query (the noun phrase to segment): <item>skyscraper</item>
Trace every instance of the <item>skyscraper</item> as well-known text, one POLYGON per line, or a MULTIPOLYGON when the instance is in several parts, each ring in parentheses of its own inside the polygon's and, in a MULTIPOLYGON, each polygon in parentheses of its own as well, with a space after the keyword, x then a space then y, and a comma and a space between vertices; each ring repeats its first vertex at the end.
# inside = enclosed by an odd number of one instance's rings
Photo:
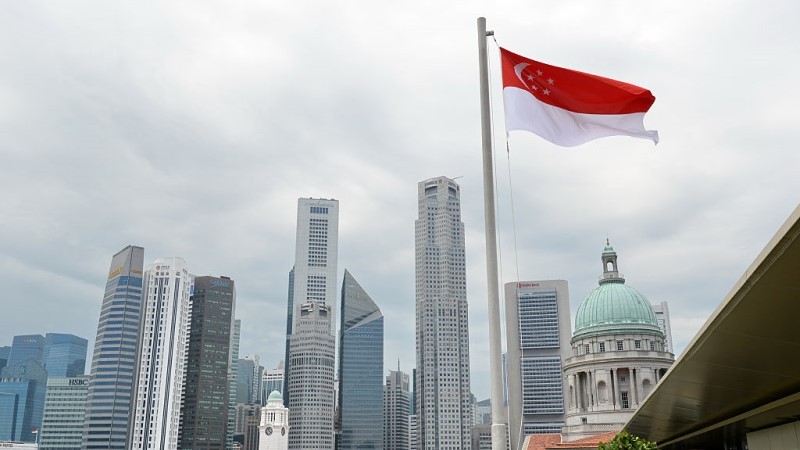
POLYGON ((246 358, 237 360, 236 364, 237 370, 236 401, 237 404, 247 404, 256 403, 252 400, 253 396, 252 388, 254 383, 253 378, 257 368, 255 361, 248 356, 246 358))
POLYGON ((86 361, 88 342, 86 339, 71 334, 47 333, 45 337, 44 358, 44 367, 47 369, 49 377, 76 377, 84 374, 86 361))
POLYGON ((42 424, 39 436, 39 450, 81 450, 82 434, 89 383, 89 377, 83 376, 81 377, 50 377, 47 381, 47 386, 42 424))
POLYGON ((233 323, 233 330, 231 340, 231 358, 229 366, 228 385, 229 390, 228 415, 226 445, 226 450, 233 450, 234 446, 234 439, 236 416, 236 398, 238 370, 237 365, 239 354, 239 346, 241 327, 241 319, 235 319, 233 323))
POLYGON ((292 431, 289 436, 289 448, 294 449, 323 448, 333 449, 335 346, 334 325, 338 246, 338 201, 325 199, 310 199, 300 198, 298 204, 295 261, 292 279, 291 297, 292 309, 292 326, 289 341, 289 356, 286 363, 287 375, 287 405, 290 410, 290 423, 292 431))
POLYGON ((29 359, 34 359, 44 367, 44 361, 43 356, 44 352, 45 338, 41 335, 35 334, 33 335, 24 335, 14 336, 7 364, 8 366, 15 365, 29 359))
POLYGON ((286 338, 284 359, 285 363, 284 372, 284 378, 282 396, 284 400, 284 404, 287 408, 289 407, 288 388, 288 380, 290 357, 289 351, 290 347, 290 342, 292 331, 294 307, 294 277, 295 270, 293 266, 289 273, 288 288, 287 313, 286 338))
POLYGON ((13 441, 34 442, 35 438, 34 430, 40 429, 42 420, 47 378, 47 372, 37 360, 32 357, 23 361, 9 365, 0 370, 0 441, 13 441))
POLYGON ((654 303, 651 305, 656 316, 659 326, 664 334, 665 336, 664 347, 664 351, 669 352, 674 354, 675 352, 672 339, 670 318, 668 304, 665 300, 659 303, 654 303))
POLYGON ((144 280, 145 294, 141 349, 137 366, 136 399, 131 430, 131 449, 170 450, 177 448, 182 394, 184 388, 186 355, 188 339, 190 304, 189 299, 192 286, 192 279, 182 258, 171 257, 158 259, 146 268, 144 280))
POLYGON ((0 348, 0 369, 1 369, 7 365, 9 356, 10 354, 11 347, 9 346, 3 346, 1 347, 0 348))
POLYGON ((509 440, 512 449, 519 449, 526 435, 535 434, 560 433, 565 423, 566 402, 567 396, 563 381, 563 368, 565 360, 572 356, 570 341, 571 335, 568 283, 562 279, 541 281, 520 281, 505 284, 505 297, 507 348, 507 370, 509 429, 509 440))
POLYGON ((289 413, 289 422, 291 430, 289 434, 289 449, 296 450, 319 449, 334 450, 334 383, 335 361, 335 337, 330 334, 331 310, 330 305, 314 302, 301 304, 300 310, 296 310, 294 330, 291 341, 290 352, 292 358, 288 389, 293 405, 289 413))
POLYGON ((386 382, 384 390, 384 450, 409 450, 409 446, 410 384, 409 375, 400 371, 398 362, 398 371, 391 371, 386 378, 386 382))
POLYGON ((415 396, 419 427, 420 450, 458 450, 471 449, 472 408, 470 397, 470 381, 468 321, 468 305, 466 295, 464 226, 460 219, 460 186, 445 176, 419 182, 418 187, 418 219, 415 224, 416 260, 416 353, 417 379, 415 396))
POLYGON ((270 394, 274 391, 279 391, 283 396, 284 370, 284 362, 282 359, 276 368, 272 369, 267 369, 264 373, 262 392, 262 405, 266 405, 267 400, 270 394))
POLYGON ((193 450, 210 449, 224 450, 226 443, 229 396, 228 376, 231 359, 231 338, 233 327, 235 304, 235 282, 227 277, 202 276, 195 278, 193 292, 190 298, 191 306, 191 314, 181 428, 180 433, 180 448, 193 450))
POLYGON ((368 449, 383 450, 383 377, 384 317, 378 307, 349 272, 345 270, 342 291, 339 362, 339 405, 341 434, 338 449, 343 450, 368 449))
POLYGON ((133 391, 133 384, 141 320, 142 296, 142 275, 144 252, 143 247, 127 246, 112 257, 100 313, 92 361, 90 383, 87 396, 82 448, 88 450, 126 450, 133 391))

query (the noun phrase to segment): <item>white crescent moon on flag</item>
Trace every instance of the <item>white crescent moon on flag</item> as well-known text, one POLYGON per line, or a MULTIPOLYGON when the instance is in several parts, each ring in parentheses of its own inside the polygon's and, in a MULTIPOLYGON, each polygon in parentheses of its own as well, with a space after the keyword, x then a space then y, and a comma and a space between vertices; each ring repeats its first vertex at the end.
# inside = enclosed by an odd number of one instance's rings
POLYGON ((522 70, 523 70, 530 64, 528 63, 520 63, 514 66, 514 70, 516 74, 525 87, 529 89, 530 91, 530 88, 523 79, 522 74, 522 70))

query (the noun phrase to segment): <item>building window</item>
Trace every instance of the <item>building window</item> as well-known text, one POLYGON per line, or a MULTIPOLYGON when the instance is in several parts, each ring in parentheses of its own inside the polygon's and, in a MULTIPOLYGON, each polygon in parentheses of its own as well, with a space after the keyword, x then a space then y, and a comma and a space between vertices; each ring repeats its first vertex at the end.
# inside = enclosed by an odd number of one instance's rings
POLYGON ((585 344, 584 347, 584 353, 587 354, 589 353, 589 348, 590 348, 588 344, 585 344))
POLYGON ((617 351, 622 351, 623 349, 623 341, 616 341, 617 346, 617 351))
POLYGON ((625 409, 629 408, 630 407, 629 405, 628 392, 621 392, 621 398, 622 408, 625 409))
POLYGON ((635 340, 635 347, 636 349, 640 349, 641 347, 641 341, 639 340, 635 340))
POLYGON ((650 349, 651 351, 655 351, 655 343, 654 341, 650 341, 650 349))
POLYGON ((599 351, 601 352, 605 352, 605 343, 601 342, 600 344, 599 342, 599 351))

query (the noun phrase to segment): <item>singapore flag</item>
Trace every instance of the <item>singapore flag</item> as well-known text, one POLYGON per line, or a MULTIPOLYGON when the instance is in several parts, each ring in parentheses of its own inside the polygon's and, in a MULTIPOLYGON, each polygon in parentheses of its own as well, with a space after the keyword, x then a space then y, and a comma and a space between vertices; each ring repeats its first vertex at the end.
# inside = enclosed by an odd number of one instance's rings
POLYGON ((526 58, 501 48, 504 107, 507 131, 522 130, 534 133, 554 144, 567 147, 576 146, 601 137, 620 135, 648 139, 658 144, 658 131, 645 129, 643 122, 644 116, 656 99, 649 90, 630 84, 590 74, 549 65, 526 58))

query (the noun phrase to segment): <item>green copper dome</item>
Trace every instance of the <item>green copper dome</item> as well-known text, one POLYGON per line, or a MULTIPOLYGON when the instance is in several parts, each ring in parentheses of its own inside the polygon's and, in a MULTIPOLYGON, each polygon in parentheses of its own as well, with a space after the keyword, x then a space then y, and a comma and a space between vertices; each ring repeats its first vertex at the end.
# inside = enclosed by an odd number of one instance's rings
POLYGON ((592 291, 581 303, 576 313, 574 339, 607 334, 622 333, 637 333, 658 334, 662 333, 651 305, 645 297, 635 289, 625 285, 625 279, 617 272, 616 254, 608 242, 602 254, 604 273, 599 286, 592 291))
POLYGON ((270 401, 277 400, 282 401, 282 395, 279 391, 275 390, 273 390, 268 397, 268 401, 270 401))

